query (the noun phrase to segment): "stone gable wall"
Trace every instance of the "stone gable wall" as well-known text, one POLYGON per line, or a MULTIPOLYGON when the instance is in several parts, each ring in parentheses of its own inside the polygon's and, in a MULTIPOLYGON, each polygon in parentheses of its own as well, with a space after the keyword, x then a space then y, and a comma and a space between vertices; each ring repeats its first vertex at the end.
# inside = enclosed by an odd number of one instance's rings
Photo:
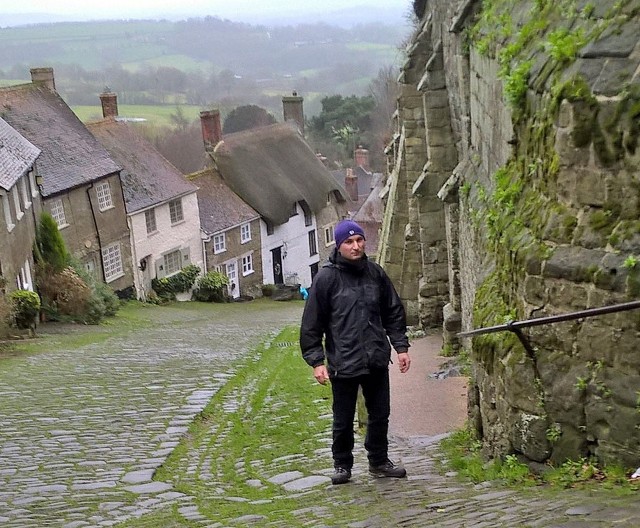
POLYGON ((511 331, 460 340, 458 331, 639 300, 640 292, 640 1, 586 3, 581 1, 441 0, 415 3, 420 16, 400 77, 396 141, 389 150, 393 169, 387 183, 381 261, 398 286, 412 322, 427 327, 443 323, 446 348, 469 350, 473 364, 473 385, 469 395, 470 420, 481 435, 487 454, 495 457, 515 452, 538 462, 590 456, 635 467, 640 464, 640 310, 534 327, 524 332, 532 350, 528 351, 511 331))

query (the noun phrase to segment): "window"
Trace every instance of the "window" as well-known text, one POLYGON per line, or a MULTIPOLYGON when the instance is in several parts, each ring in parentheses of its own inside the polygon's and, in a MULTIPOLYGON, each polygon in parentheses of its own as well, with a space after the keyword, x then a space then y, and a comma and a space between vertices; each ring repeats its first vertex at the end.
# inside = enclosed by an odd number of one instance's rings
POLYGON ((51 204, 51 214, 53 218, 56 222, 59 228, 66 226, 67 224, 64 207, 62 199, 56 199, 51 204))
POLYGON ((241 243, 243 244, 249 242, 251 239, 251 232, 250 225, 251 224, 248 223, 241 225, 240 229, 241 235, 241 243))
POLYGON ((115 243, 102 249, 102 255, 105 278, 106 282, 109 282, 123 275, 123 269, 121 252, 120 243, 115 243))
POLYGON ((96 192, 98 200, 98 206, 100 211, 104 211, 108 209, 113 208, 113 204, 112 199, 109 182, 104 182, 96 185, 96 192))
POLYGON ((169 207, 171 224, 175 224, 182 221, 184 219, 181 199, 177 199, 169 202, 169 207))
POLYGON ((308 232, 309 246, 309 255, 312 256, 317 254, 318 253, 317 249, 316 234, 315 230, 313 230, 308 232))
POLYGON ((12 231, 15 226, 12 220, 8 195, 2 194, 0 197, 0 201, 3 211, 6 225, 8 231, 12 231))
POLYGON ((332 244, 335 243, 334 236, 334 225, 330 225, 324 228, 325 245, 327 246, 332 244))
POLYGON ((148 235, 157 231, 157 226, 156 222, 155 209, 149 209, 145 211, 145 216, 146 228, 148 235))
POLYGON ((165 274, 170 275, 179 271, 182 269, 181 262, 182 264, 182 252, 179 250, 177 250, 167 254, 163 256, 165 274))
POLYGON ((226 240, 225 233, 223 233, 218 235, 214 235, 213 241, 214 243, 214 254, 217 254, 226 251, 226 240))
POLYGON ((249 254, 243 257, 242 258, 242 266, 243 276, 245 276, 254 272, 252 258, 252 256, 253 255, 249 254))

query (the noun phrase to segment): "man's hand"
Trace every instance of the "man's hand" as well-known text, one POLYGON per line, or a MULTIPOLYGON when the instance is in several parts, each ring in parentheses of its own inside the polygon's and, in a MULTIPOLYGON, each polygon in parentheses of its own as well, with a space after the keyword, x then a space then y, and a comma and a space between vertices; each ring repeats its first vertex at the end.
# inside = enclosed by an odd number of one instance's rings
POLYGON ((328 371, 325 365, 319 365, 313 368, 313 373, 315 378, 320 384, 325 385, 329 379, 328 371))
POLYGON ((399 368, 401 373, 405 373, 409 370, 411 362, 408 352, 404 352, 402 353, 398 353, 398 360, 399 368))

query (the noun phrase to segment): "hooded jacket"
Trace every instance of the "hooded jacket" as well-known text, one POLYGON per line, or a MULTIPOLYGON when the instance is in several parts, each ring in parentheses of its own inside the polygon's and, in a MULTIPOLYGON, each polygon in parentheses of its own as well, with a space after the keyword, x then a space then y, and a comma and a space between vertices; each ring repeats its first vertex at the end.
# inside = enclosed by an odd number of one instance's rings
POLYGON ((406 317, 404 308, 398 295, 389 278, 381 267, 364 256, 358 261, 345 260, 335 248, 333 253, 314 278, 303 313, 300 334, 300 344, 303 357, 308 364, 313 367, 323 364, 326 358, 330 377, 348 378, 370 373, 371 369, 387 368, 391 360, 391 345, 399 352, 407 352, 409 345, 406 330, 406 317))

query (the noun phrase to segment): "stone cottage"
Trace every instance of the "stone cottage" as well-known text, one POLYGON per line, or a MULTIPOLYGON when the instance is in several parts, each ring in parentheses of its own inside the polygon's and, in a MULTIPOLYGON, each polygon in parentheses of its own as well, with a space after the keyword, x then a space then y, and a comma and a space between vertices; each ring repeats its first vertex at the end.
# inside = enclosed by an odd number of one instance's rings
POLYGON ((32 83, 0 88, 0 113, 9 124, 41 151, 37 164, 42 181, 40 188, 44 209, 51 213, 70 253, 81 261, 87 271, 106 283, 121 297, 134 296, 134 284, 129 236, 124 199, 120 178, 120 168, 82 123, 55 90, 53 68, 35 68, 31 70, 32 83))

